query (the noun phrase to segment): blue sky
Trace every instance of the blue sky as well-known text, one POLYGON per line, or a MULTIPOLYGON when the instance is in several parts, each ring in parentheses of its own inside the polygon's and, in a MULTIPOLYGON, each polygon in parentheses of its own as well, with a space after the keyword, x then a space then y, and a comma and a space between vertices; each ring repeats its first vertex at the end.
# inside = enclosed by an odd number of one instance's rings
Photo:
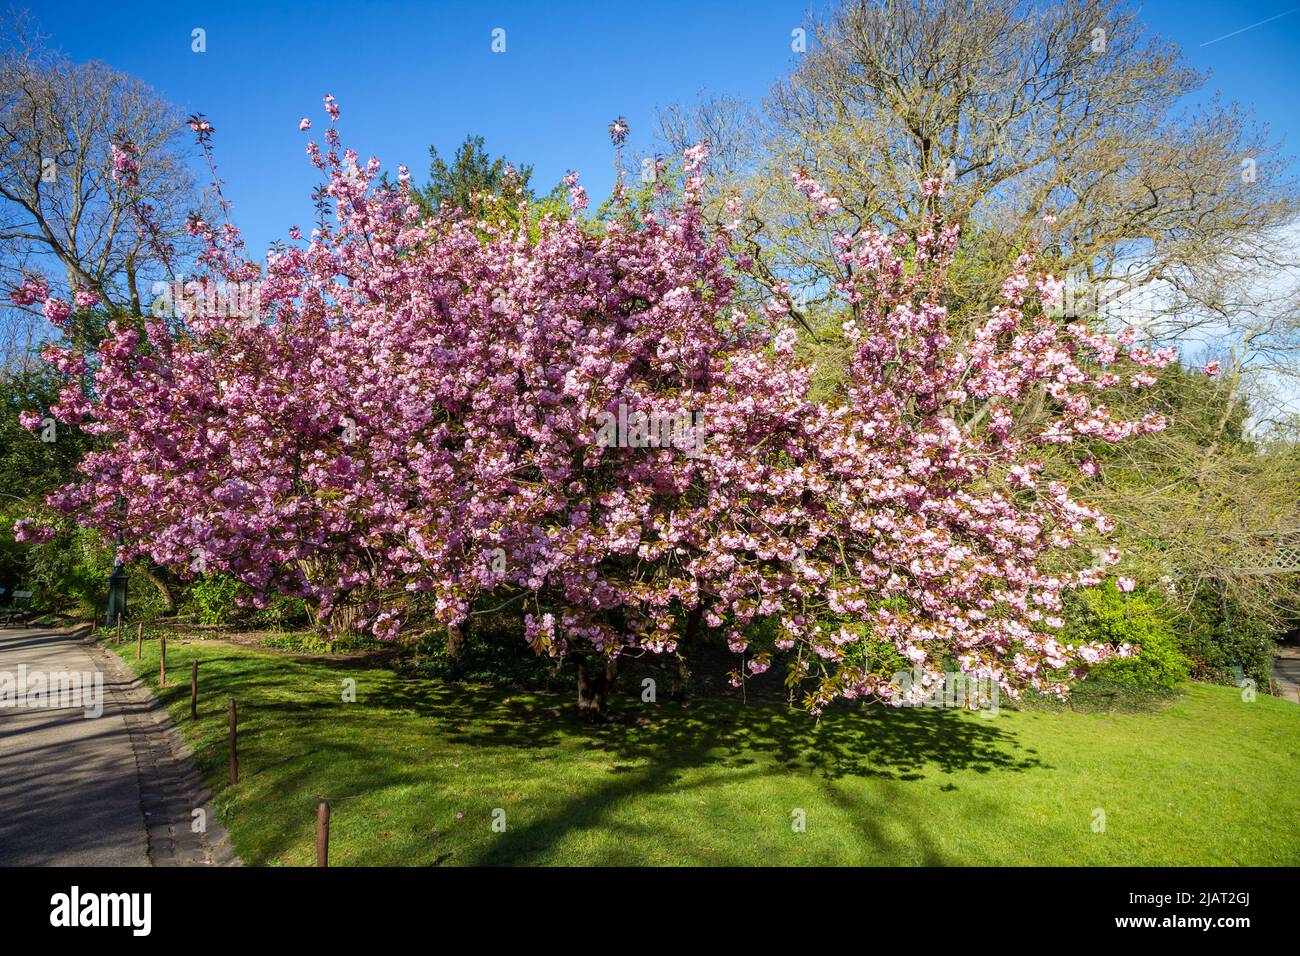
MULTIPOLYGON (((701 90, 724 91, 756 99, 791 65, 790 35, 808 7, 807 0, 729 0, 695 3, 678 0, 590 0, 586 2, 330 2, 115 3, 65 1, 31 6, 50 42, 76 60, 99 59, 142 78, 186 111, 203 111, 217 129, 217 157, 236 215, 254 255, 294 224, 309 226, 315 172, 307 163, 296 121, 308 115, 319 128, 324 118, 320 97, 333 92, 343 110, 343 140, 364 156, 377 155, 389 169, 405 162, 421 178, 431 142, 446 155, 470 132, 485 136, 489 150, 536 166, 535 183, 546 189, 571 167, 580 170, 594 201, 607 196, 613 177, 607 123, 621 113, 632 123, 632 145, 649 144, 655 106, 695 98, 701 90), (191 30, 206 30, 206 53, 191 52, 191 30), (505 29, 506 53, 491 52, 493 29, 505 29)), ((1143 5, 1143 16, 1156 32, 1179 45, 1195 67, 1214 70, 1207 89, 1248 106, 1287 142, 1288 153, 1300 155, 1300 9, 1295 0, 1223 3, 1200 0, 1162 0, 1143 5), (1234 36, 1219 37, 1277 16, 1234 36)))

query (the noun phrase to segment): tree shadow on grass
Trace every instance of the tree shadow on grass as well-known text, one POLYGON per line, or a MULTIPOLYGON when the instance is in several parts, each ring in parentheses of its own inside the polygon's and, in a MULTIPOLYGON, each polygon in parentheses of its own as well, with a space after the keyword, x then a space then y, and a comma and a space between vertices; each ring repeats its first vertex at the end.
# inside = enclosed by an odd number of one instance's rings
MULTIPOLYGON (((540 760, 550 749, 598 753, 607 770, 595 766, 576 794, 511 817, 511 828, 486 844, 462 847, 455 861, 484 865, 531 862, 571 834, 587 830, 636 830, 619 806, 658 793, 684 794, 783 772, 819 781, 828 800, 844 812, 847 841, 888 855, 901 848, 886 832, 884 820, 909 832, 908 847, 929 863, 944 863, 943 854, 915 820, 863 805, 836 782, 848 778, 872 778, 888 786, 940 773, 1013 773, 1043 766, 1037 755, 991 719, 941 710, 869 707, 834 709, 817 722, 805 712, 770 703, 744 705, 720 699, 646 705, 633 696, 616 698, 617 720, 595 727, 579 722, 566 695, 390 678, 362 690, 355 705, 307 694, 291 669, 268 681, 264 663, 234 657, 212 672, 207 691, 223 705, 228 695, 241 700, 241 766, 253 785, 262 772, 270 775, 258 799, 309 792, 337 802, 372 791, 430 784, 430 769, 424 757, 400 753, 416 742, 425 754, 442 742, 494 754, 515 750, 520 763, 540 760), (384 734, 387 722, 422 721, 423 739, 412 741, 384 734), (351 732, 334 735, 327 726, 346 706, 351 732), (284 734, 310 735, 309 749, 275 743, 284 734)), ((296 831, 259 834, 258 863, 273 860, 304 837, 296 831)), ((606 861, 636 862, 637 833, 628 832, 625 839, 604 840, 606 861)), ((683 862, 732 863, 731 850, 692 846, 679 849, 683 862)), ((200 762, 219 771, 225 756, 221 738, 208 737, 200 747, 200 762)), ((667 828, 649 836, 660 844, 670 836, 667 828)), ((434 858, 452 859, 435 845, 434 858)), ((302 676, 317 683, 320 675, 308 672, 302 676)))
POLYGON ((724 701, 700 701, 690 704, 642 704, 632 697, 617 701, 622 711, 608 724, 588 726, 564 709, 550 708, 527 699, 488 687, 471 692, 452 686, 401 682, 386 703, 448 724, 447 739, 467 746, 510 747, 533 750, 578 738, 617 761, 647 761, 664 767, 712 765, 735 768, 761 762, 833 779, 849 776, 920 780, 927 768, 946 773, 1016 771, 1041 765, 1034 751, 1021 748, 1015 738, 989 719, 947 710, 870 707, 832 711, 818 721, 802 711, 772 704, 742 705, 724 701))
MULTIPOLYGON (((642 705, 635 698, 619 700, 624 719, 591 728, 570 715, 502 697, 459 697, 449 688, 403 683, 393 704, 449 722, 446 739, 464 747, 519 748, 521 761, 545 747, 580 740, 585 748, 607 755, 613 766, 577 797, 521 826, 515 825, 468 862, 482 866, 525 862, 573 831, 621 827, 614 812, 621 803, 659 792, 681 793, 690 770, 688 789, 705 789, 714 782, 733 783, 746 776, 761 777, 776 769, 820 779, 829 799, 844 810, 858 844, 888 851, 890 842, 873 815, 833 784, 846 776, 886 781, 915 781, 932 772, 1018 772, 1043 765, 1034 751, 1020 747, 1015 737, 986 718, 947 711, 874 707, 838 710, 816 721, 804 712, 769 704, 746 706, 724 701, 702 701, 691 704, 642 705)), ((940 850, 916 824, 903 823, 912 832, 909 846, 931 864, 944 863, 940 850)), ((709 852, 694 847, 683 851, 693 862, 709 852)))

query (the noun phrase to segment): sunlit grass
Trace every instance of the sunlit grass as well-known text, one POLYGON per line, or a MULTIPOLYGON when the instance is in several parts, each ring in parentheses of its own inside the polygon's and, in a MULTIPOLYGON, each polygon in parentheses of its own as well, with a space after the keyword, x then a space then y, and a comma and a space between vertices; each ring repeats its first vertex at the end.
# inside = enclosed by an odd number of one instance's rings
POLYGON ((157 642, 149 641, 138 664, 130 647, 122 655, 146 676, 190 740, 237 850, 248 864, 307 865, 314 861, 314 819, 319 799, 332 803, 332 865, 594 864, 878 864, 1295 865, 1300 862, 1300 706, 1262 696, 1249 704, 1232 688, 1192 684, 1178 701, 1154 713, 1109 715, 1054 711, 1002 712, 993 718, 963 713, 874 708, 813 719, 779 705, 701 701, 687 707, 617 699, 624 720, 593 730, 570 715, 568 696, 402 679, 385 670, 360 669, 219 643, 172 640, 168 646, 169 686, 157 689, 157 642), (226 703, 238 699, 241 782, 227 786, 226 703), (200 721, 189 721, 189 667, 200 659, 200 721), (356 680, 356 703, 343 702, 346 679, 356 680), (505 832, 492 829, 496 810, 504 811, 505 832))

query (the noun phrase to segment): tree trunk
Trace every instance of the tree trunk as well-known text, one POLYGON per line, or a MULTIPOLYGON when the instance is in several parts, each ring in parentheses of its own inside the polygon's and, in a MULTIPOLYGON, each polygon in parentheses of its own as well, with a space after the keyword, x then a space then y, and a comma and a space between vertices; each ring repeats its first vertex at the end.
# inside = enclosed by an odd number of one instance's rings
POLYGON ((144 567, 143 572, 145 577, 157 590, 163 602, 166 615, 174 614, 176 610, 176 604, 168 583, 150 567, 144 567))
POLYGON ((448 625, 446 644, 446 654, 451 663, 452 677, 457 678, 460 674, 462 656, 465 644, 469 636, 470 628, 470 620, 468 616, 460 625, 448 625))
POLYGON ((670 700, 681 701, 686 698, 691 665, 693 658, 702 616, 702 609, 698 605, 688 611, 683 636, 677 651, 676 669, 670 693, 670 700))
POLYGON ((577 671, 578 705, 579 716, 585 720, 593 722, 603 721, 607 715, 607 695, 617 675, 618 665, 618 658, 604 658, 603 665, 598 662, 590 663, 585 655, 575 655, 577 671))
POLYGON ((127 261, 126 270, 131 313, 136 316, 143 316, 143 310, 137 284, 137 269, 134 256, 130 256, 127 261))

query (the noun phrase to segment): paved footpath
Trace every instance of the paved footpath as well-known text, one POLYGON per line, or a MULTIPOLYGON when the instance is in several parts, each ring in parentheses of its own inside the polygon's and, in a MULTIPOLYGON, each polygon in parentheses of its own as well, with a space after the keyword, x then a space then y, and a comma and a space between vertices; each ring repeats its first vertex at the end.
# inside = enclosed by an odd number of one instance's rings
POLYGON ((1279 694, 1285 699, 1300 703, 1300 648, 1289 646, 1278 649, 1274 662, 1274 680, 1278 687, 1279 694))
POLYGON ((238 863, 208 805, 209 796, 193 768, 189 750, 147 688, 116 656, 85 638, 86 628, 73 632, 11 628, 0 628, 0 687, 8 674, 16 681, 22 664, 28 675, 69 672, 103 676, 102 715, 87 719, 85 707, 32 706, 31 701, 0 707, 0 866, 62 865, 93 866, 202 865, 238 863), (207 833, 195 833, 191 824, 195 807, 206 811, 207 833))

